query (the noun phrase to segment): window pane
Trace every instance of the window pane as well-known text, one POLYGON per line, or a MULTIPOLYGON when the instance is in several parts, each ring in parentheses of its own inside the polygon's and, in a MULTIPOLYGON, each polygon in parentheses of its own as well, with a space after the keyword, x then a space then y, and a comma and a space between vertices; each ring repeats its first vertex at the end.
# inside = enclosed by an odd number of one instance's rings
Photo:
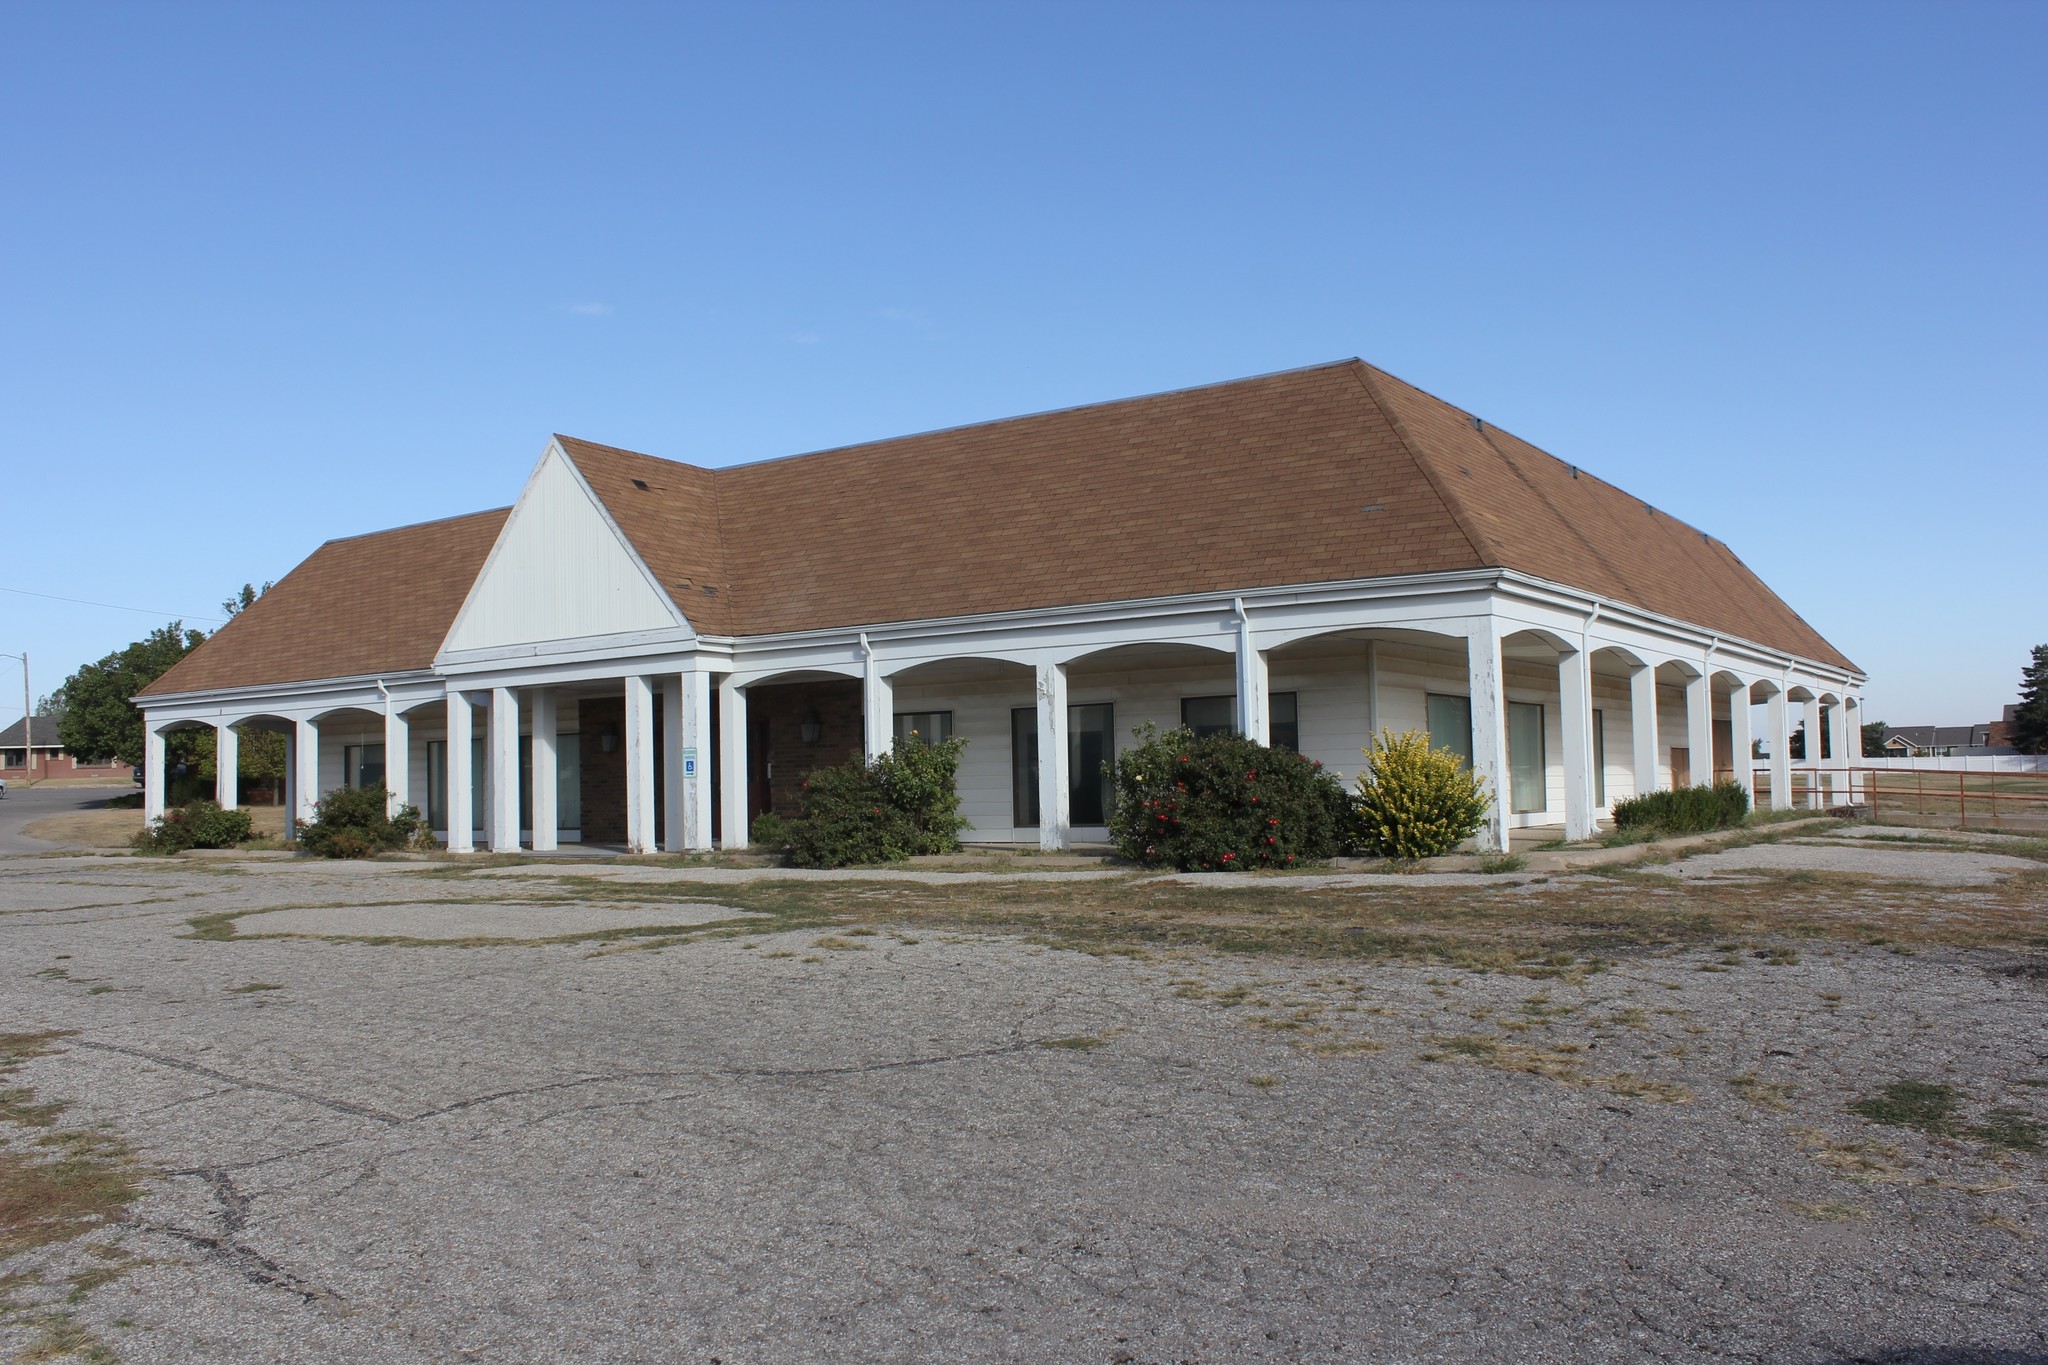
POLYGON ((898 713, 894 716, 895 739, 899 743, 907 741, 914 735, 919 741, 929 745, 943 742, 953 736, 953 713, 949 711, 938 712, 898 713))
POLYGON ((1183 698, 1181 706, 1182 725, 1194 732, 1196 738, 1204 738, 1214 734, 1234 732, 1236 728, 1235 701, 1234 695, 1183 698))
POLYGON ((385 781, 385 746, 379 743, 358 746, 356 750, 357 761, 354 767, 352 785, 363 788, 378 786, 385 781))
POLYGON ((1605 764, 1604 710, 1594 709, 1592 713, 1593 720, 1592 739, 1593 754, 1594 800, 1595 807, 1607 807, 1605 764))
POLYGON ((1427 724, 1432 748, 1448 748, 1461 757, 1466 767, 1471 767, 1473 749, 1470 701, 1468 697, 1431 694, 1427 696, 1427 724))
POLYGON ((1547 808, 1544 755, 1543 708, 1540 704, 1509 702, 1508 707, 1508 739, 1512 812, 1541 812, 1547 808))
POLYGON ((1290 692, 1272 694, 1269 703, 1269 744, 1274 747, 1300 753, 1297 694, 1290 692))
POLYGON ((1113 707, 1107 703, 1069 706, 1070 825, 1103 825, 1106 821, 1106 811, 1110 802, 1111 778, 1105 767, 1113 754, 1113 707))
POLYGON ((1038 778, 1038 751, 1035 706, 1013 709, 1012 723, 1013 824, 1018 827, 1036 827, 1039 823, 1038 778))
POLYGON ((563 829, 581 829, 580 735, 571 733, 558 736, 557 787, 558 826, 563 829))

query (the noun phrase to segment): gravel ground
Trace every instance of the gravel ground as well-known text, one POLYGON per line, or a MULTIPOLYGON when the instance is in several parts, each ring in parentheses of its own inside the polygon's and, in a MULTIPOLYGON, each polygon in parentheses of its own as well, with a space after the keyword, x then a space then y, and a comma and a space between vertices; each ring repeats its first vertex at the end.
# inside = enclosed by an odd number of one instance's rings
POLYGON ((1996 884, 2004 875, 2040 869, 2041 863, 2004 854, 1938 850, 1868 842, 1861 846, 1844 843, 1793 840, 1783 843, 1753 845, 1694 856, 1671 864, 1647 866, 1645 872, 1688 878, 1716 877, 1747 870, 1827 872, 1905 880, 1940 886, 1979 886, 1996 884))
POLYGON ((2048 1360, 2042 1156, 1866 1123, 1844 1106, 1907 1076, 1955 1084, 1974 1122, 1999 1104, 2048 1111, 2048 994, 2039 965, 1998 953, 1899 953, 1860 944, 1648 952, 1554 980, 1414 967, 1186 954, 1095 958, 1001 937, 888 932, 886 888, 852 888, 883 933, 767 933, 632 952, 609 945, 408 946, 298 938, 189 938, 194 915, 271 909, 318 933, 402 920, 542 923, 578 908, 518 902, 526 888, 403 864, 212 864, 81 858, 0 862, 0 1031, 75 1030, 7 1078, 134 1142, 152 1175, 129 1221, 15 1259, 0 1355, 26 1350, 58 1313, 134 1361, 1241 1361, 2048 1360), (65 1300, 96 1248, 126 1273, 65 1300))

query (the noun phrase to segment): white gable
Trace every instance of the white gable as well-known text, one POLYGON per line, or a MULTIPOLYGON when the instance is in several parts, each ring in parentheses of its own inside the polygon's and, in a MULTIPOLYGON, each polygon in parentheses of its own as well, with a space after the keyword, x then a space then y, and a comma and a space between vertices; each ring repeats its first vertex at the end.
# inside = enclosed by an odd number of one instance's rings
POLYGON ((686 621, 655 585, 649 573, 562 451, 551 444, 510 514, 489 557, 442 647, 449 653, 640 632, 688 629, 686 621))

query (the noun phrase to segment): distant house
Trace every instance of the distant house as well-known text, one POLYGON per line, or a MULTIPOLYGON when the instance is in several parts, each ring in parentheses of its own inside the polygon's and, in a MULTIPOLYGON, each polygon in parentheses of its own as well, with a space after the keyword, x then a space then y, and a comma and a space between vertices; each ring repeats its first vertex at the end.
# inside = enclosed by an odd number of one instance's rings
POLYGON ((0 732, 0 780, 15 781, 63 778, 121 778, 130 776, 133 769, 122 763, 87 764, 79 762, 63 748, 57 737, 58 718, 54 716, 34 716, 32 725, 26 720, 18 721, 0 732))
POLYGON ((2009 753, 2014 752, 2001 733, 2003 722, 1988 722, 1974 725, 1954 726, 1886 726, 1882 743, 1885 755, 1895 757, 1947 757, 2009 753))
POLYGON ((1989 742, 1995 752, 2016 752, 2013 743, 2012 734, 2017 721, 2018 703, 2003 706, 2001 719, 1992 722, 1986 727, 1990 736, 1989 742))

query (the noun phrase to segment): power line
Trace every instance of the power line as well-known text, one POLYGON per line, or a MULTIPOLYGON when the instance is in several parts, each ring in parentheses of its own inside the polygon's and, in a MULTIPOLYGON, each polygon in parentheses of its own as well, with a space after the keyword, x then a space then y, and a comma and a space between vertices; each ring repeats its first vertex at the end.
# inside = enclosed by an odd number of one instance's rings
POLYGON ((165 618, 206 620, 221 623, 227 619, 204 614, 192 614, 143 608, 79 599, 8 587, 0 586, 0 592, 4 592, 78 605, 133 612, 165 618))

